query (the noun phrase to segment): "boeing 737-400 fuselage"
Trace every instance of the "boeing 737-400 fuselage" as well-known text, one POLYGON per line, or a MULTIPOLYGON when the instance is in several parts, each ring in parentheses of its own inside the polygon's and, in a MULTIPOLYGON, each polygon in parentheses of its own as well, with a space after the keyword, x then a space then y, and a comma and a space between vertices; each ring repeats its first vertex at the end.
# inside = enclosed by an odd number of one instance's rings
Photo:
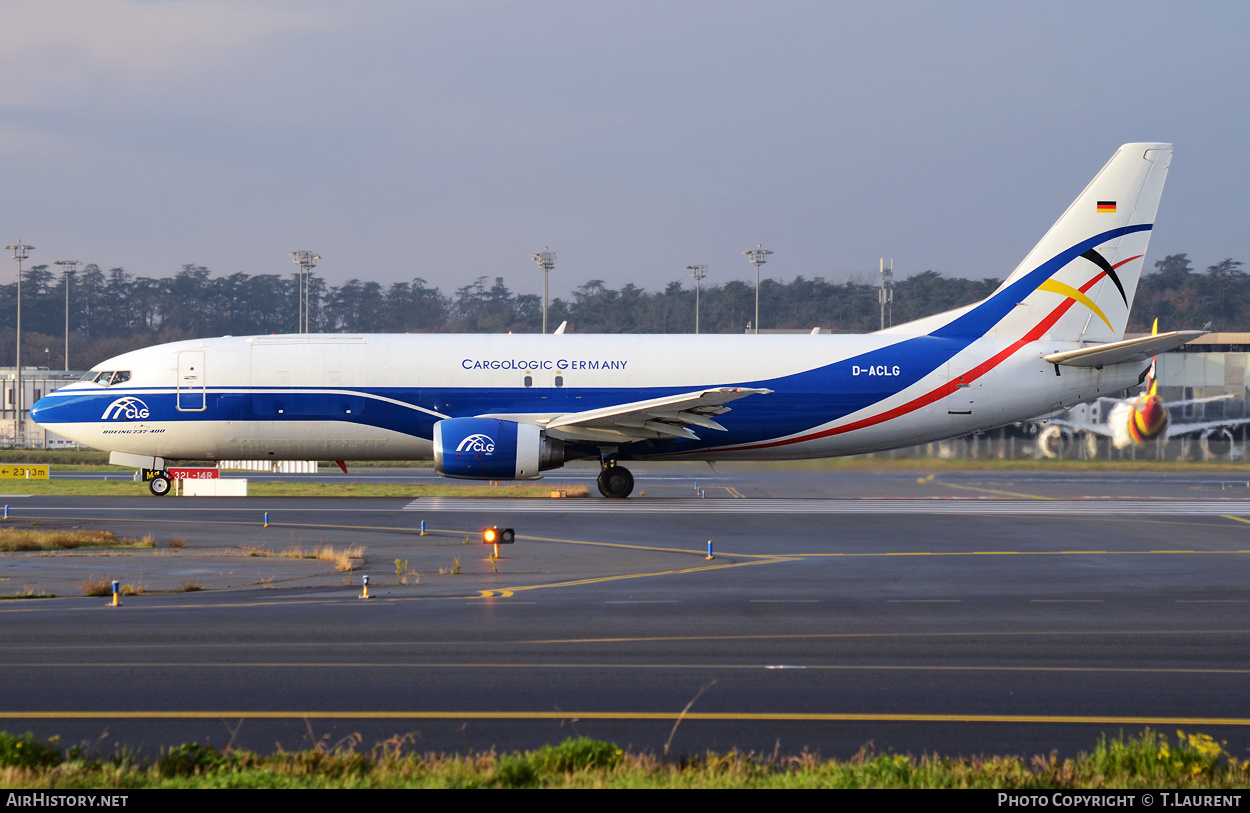
POLYGON ((666 336, 556 335, 287 335, 217 338, 174 343, 127 353, 97 365, 91 376, 41 399, 31 411, 41 425, 87 445, 151 461, 152 469, 180 459, 433 459, 440 475, 482 479, 531 479, 574 458, 597 458, 603 463, 598 487, 608 497, 627 497, 634 482, 621 461, 645 459, 746 460, 830 457, 906 446, 984 430, 1121 391, 1140 382, 1151 354, 1177 346, 1197 334, 1173 333, 1126 341, 1122 339, 1171 154, 1167 144, 1128 144, 1119 151, 997 292, 979 303, 870 335, 730 336, 666 336))

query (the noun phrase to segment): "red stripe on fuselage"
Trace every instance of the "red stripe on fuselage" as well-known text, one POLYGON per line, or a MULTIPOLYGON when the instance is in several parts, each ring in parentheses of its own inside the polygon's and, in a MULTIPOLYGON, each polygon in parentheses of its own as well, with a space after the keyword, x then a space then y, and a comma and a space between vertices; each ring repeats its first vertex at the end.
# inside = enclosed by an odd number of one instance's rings
MULTIPOLYGON (((909 413, 940 400, 958 389, 958 383, 949 382, 901 406, 861 420, 800 437, 745 446, 725 447, 723 451, 737 451, 773 448, 832 436, 876 425, 909 413)), ((1068 298, 1024 336, 1005 349, 970 370, 962 377, 964 381, 972 381, 984 375, 1004 361, 1023 346, 1036 340, 1077 302, 1068 298)), ((1084 294, 1107 274, 1101 271, 1078 290, 1084 294)), ((1142 256, 1138 255, 1124 260, 1112 266, 1113 270, 1142 256)))

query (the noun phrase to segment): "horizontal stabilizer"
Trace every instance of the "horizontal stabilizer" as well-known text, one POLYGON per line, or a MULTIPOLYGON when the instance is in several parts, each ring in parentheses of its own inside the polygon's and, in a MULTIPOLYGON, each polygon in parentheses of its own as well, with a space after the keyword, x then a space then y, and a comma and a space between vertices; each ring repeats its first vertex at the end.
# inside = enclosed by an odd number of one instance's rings
POLYGON ((1103 344, 1075 350, 1052 353, 1042 357, 1049 363, 1067 366, 1100 368, 1111 365, 1145 360, 1157 354, 1175 349, 1205 334, 1205 330, 1178 331, 1103 344))

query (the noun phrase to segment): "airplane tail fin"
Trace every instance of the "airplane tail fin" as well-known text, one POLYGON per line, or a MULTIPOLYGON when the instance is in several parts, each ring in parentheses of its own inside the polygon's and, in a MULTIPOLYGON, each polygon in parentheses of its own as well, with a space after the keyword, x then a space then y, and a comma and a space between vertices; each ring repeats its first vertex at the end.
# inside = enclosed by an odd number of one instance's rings
MULTIPOLYGON (((1152 357, 1151 364, 1146 374, 1144 394, 1151 398, 1158 398, 1157 363, 1157 354, 1152 357)), ((1151 335, 1158 336, 1158 317, 1155 317, 1153 321, 1151 335)))
POLYGON ((995 293, 936 331, 934 335, 1045 339, 1065 341, 1108 342, 1123 338, 1171 157, 1172 145, 1161 143, 1134 143, 1123 145, 995 293))

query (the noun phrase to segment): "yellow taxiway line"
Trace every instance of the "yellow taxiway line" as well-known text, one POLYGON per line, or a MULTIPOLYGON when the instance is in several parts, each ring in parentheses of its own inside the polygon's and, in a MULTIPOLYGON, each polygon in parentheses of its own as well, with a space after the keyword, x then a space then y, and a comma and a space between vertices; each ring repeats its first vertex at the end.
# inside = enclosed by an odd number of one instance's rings
POLYGON ((934 483, 936 485, 949 488, 960 489, 977 492, 1017 498, 1050 501, 1054 501, 1056 498, 1032 494, 1008 491, 968 485, 951 483, 939 480, 934 483))
MULTIPOLYGON (((279 662, 257 661, 144 661, 144 670, 167 669, 327 669, 358 670, 412 669, 609 670, 755 671, 876 672, 989 672, 1058 674, 1185 675, 1250 675, 1250 669, 1226 668, 1040 666, 956 665, 777 664, 755 663, 744 664, 722 663, 701 664, 693 663, 548 662, 386 661, 299 661, 279 662)), ((98 669, 99 661, 51 662, 8 663, 6 669, 98 669)))
POLYGON ((221 719, 362 720, 538 720, 720 721, 860 722, 1081 724, 1094 725, 1167 727, 1172 726, 1250 726, 1249 718, 1138 716, 929 713, 759 712, 603 711, 548 711, 544 710, 500 711, 467 710, 451 711, 416 710, 410 711, 343 711, 321 710, 268 711, 258 710, 201 711, 0 711, 0 719, 19 720, 221 719))

